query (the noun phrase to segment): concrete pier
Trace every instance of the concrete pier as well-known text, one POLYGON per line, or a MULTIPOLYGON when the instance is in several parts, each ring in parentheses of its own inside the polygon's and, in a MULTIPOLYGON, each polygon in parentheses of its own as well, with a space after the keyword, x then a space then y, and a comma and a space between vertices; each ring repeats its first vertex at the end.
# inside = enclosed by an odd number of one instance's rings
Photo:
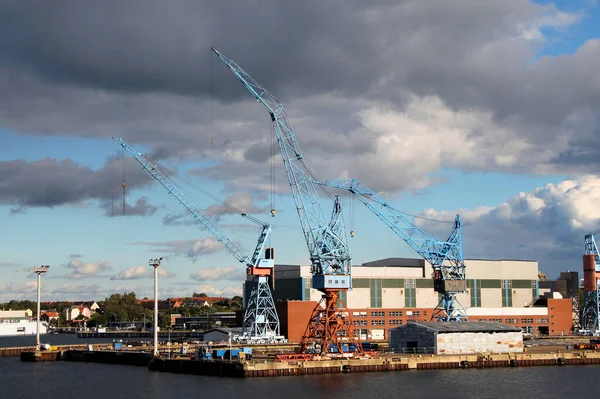
POLYGON ((186 357, 173 358, 153 357, 150 352, 109 350, 70 350, 42 352, 40 356, 26 351, 21 355, 23 361, 45 361, 58 360, 143 366, 152 371, 214 376, 241 378, 269 377, 319 374, 395 371, 511 367, 552 366, 591 365, 600 365, 600 353, 595 351, 583 351, 528 353, 461 355, 401 355, 385 354, 373 359, 351 359, 276 361, 265 359, 239 360, 197 360, 186 357))

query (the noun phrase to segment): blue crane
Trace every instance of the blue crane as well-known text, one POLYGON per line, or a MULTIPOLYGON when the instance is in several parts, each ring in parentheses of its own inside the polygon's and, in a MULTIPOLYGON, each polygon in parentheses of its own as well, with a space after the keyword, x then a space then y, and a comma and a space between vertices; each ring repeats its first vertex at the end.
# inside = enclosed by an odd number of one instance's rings
POLYGON ((244 213, 240 215, 262 227, 256 247, 251 257, 246 254, 243 248, 231 239, 215 224, 185 195, 173 184, 159 166, 152 163, 121 139, 113 137, 112 139, 126 150, 156 182, 160 183, 191 215, 198 222, 220 242, 228 252, 247 267, 248 274, 253 275, 251 294, 247 302, 243 323, 243 335, 239 339, 251 342, 271 341, 280 339, 280 324, 267 278, 273 275, 274 259, 269 255, 273 252, 265 247, 271 232, 271 225, 264 223, 250 215, 244 213))
MULTIPOLYGON (((283 105, 259 83, 233 61, 212 47, 210 48, 247 89, 250 93, 269 113, 279 147, 309 253, 311 263, 312 287, 324 293, 323 298, 312 315, 301 345, 301 351, 317 353, 331 352, 332 348, 340 353, 344 350, 339 336, 344 335, 353 341, 355 337, 346 320, 349 316, 344 304, 338 308, 339 292, 351 288, 351 258, 346 239, 346 234, 341 213, 341 206, 336 196, 331 218, 327 220, 319 202, 315 181, 306 163, 283 105), (324 301, 324 315, 320 307, 324 301)), ((357 342, 354 348, 361 352, 360 346, 357 342)))
POLYGON ((593 233, 586 234, 584 238, 585 247, 584 266, 584 305, 580 320, 581 320, 581 329, 586 332, 596 335, 600 335, 600 254, 595 240, 595 236, 600 230, 593 233))
POLYGON ((436 307, 432 316, 432 320, 445 321, 468 321, 467 314, 456 298, 457 294, 466 292, 462 229, 460 215, 456 216, 452 232, 446 241, 437 240, 417 226, 402 212, 395 209, 387 202, 374 192, 356 179, 336 179, 319 182, 319 184, 349 191, 365 205, 422 257, 431 264, 433 271, 434 290, 441 295, 440 301, 436 307))

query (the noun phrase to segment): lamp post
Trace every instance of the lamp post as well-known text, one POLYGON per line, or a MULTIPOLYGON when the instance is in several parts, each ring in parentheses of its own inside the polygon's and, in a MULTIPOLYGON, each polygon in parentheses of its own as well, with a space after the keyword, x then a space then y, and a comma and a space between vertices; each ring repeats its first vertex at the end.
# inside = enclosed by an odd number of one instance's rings
POLYGON ((154 268, 154 346, 153 355, 158 357, 158 295, 158 268, 160 265, 163 258, 150 259, 148 264, 154 268))
POLYGON ((40 302, 41 280, 41 274, 46 273, 50 266, 46 265, 39 265, 41 266, 36 266, 29 271, 37 274, 37 316, 36 337, 36 351, 40 351, 40 302))

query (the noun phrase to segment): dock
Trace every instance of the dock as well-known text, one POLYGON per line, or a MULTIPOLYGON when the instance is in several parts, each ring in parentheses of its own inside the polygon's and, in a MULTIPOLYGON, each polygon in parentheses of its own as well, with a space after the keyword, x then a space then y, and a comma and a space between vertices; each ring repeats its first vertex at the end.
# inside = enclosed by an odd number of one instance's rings
POLYGON ((69 350, 61 353, 59 360, 140 366, 147 366, 151 371, 238 378, 246 378, 348 373, 445 369, 552 366, 600 365, 600 353, 595 351, 575 351, 563 352, 460 355, 404 355, 384 354, 372 359, 345 358, 322 360, 275 361, 264 359, 196 359, 181 356, 176 358, 157 357, 153 358, 149 352, 102 350, 93 351, 69 350))

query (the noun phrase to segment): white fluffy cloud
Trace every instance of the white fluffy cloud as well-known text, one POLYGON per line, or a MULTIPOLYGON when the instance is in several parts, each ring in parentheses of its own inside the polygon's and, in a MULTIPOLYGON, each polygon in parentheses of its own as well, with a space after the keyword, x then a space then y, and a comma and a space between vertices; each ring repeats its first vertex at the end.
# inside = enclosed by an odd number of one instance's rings
POLYGON ((219 297, 219 296, 226 297, 232 297, 237 295, 242 296, 242 291, 241 284, 238 286, 228 286, 223 288, 219 288, 212 285, 206 284, 202 284, 194 287, 194 292, 200 293, 204 293, 210 296, 214 296, 219 297))
MULTIPOLYGON (((154 275, 153 269, 151 267, 141 266, 136 266, 121 271, 115 275, 111 277, 111 280, 130 280, 146 278, 152 278, 154 275)), ((176 275, 169 271, 159 267, 158 274, 160 278, 172 278, 176 275)))
POLYGON ((214 238, 210 237, 206 237, 193 240, 175 240, 164 242, 134 242, 133 245, 145 245, 155 248, 151 251, 163 254, 182 255, 186 255, 195 260, 198 256, 212 254, 220 251, 223 249, 223 245, 214 238))
POLYGON ((237 267, 227 267, 225 268, 217 267, 215 268, 206 268, 199 271, 191 275, 190 278, 194 280, 201 281, 213 281, 224 280, 243 281, 245 277, 244 272, 237 267))
MULTIPOLYGON (((101 261, 85 263, 79 259, 75 258, 69 261, 64 267, 73 270, 65 277, 77 279, 97 276, 106 271, 113 270, 109 262, 105 261, 101 261)), ((64 277, 63 275, 58 277, 64 277)))
MULTIPOLYGON (((465 256, 469 258, 505 258, 538 260, 541 269, 554 275, 566 270, 581 271, 581 257, 584 252, 583 240, 585 234, 600 228, 600 176, 588 175, 577 179, 568 180, 538 188, 530 192, 522 192, 497 206, 453 211, 426 210, 424 216, 435 219, 448 220, 453 218, 455 213, 460 213, 463 221, 465 256)), ((416 219, 418 223, 427 231, 440 238, 449 233, 448 225, 440 225, 416 219)))
POLYGON ((202 255, 205 255, 215 253, 223 249, 223 245, 215 239, 211 237, 197 239, 189 249, 188 248, 187 256, 194 259, 202 255))

